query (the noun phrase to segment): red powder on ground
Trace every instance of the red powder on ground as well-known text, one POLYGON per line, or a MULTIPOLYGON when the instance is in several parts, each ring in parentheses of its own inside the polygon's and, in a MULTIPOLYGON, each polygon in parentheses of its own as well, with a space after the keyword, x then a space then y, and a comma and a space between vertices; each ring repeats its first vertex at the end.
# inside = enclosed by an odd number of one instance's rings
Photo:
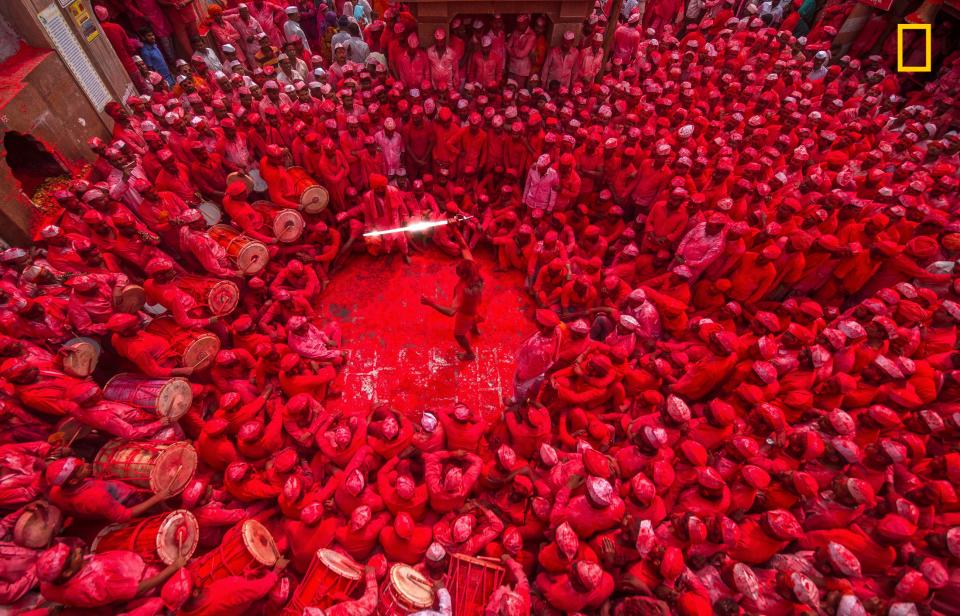
POLYGON ((333 276, 331 284, 322 295, 321 313, 340 322, 343 329, 343 347, 350 352, 350 361, 335 383, 343 391, 342 398, 328 402, 329 409, 350 412, 369 409, 372 404, 388 403, 398 410, 407 413, 437 408, 459 400, 489 416, 499 413, 503 403, 511 397, 515 350, 536 329, 524 312, 530 309, 520 272, 493 272, 494 261, 488 254, 477 255, 485 281, 484 298, 485 322, 480 325, 481 336, 473 340, 477 361, 463 362, 456 357, 459 348, 453 338, 453 321, 419 302, 421 295, 427 295, 448 306, 456 282, 455 261, 436 252, 414 255, 411 265, 406 265, 398 258, 372 258, 366 255, 353 257, 344 268, 333 276))

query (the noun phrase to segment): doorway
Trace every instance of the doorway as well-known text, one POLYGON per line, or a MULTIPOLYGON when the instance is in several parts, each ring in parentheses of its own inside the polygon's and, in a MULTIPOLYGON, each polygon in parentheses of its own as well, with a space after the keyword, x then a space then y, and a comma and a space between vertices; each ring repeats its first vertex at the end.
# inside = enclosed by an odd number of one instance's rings
POLYGON ((9 131, 4 134, 3 145, 5 160, 24 193, 32 197, 36 192, 48 179, 63 176, 69 176, 68 172, 53 154, 40 142, 31 136, 14 131, 9 131))

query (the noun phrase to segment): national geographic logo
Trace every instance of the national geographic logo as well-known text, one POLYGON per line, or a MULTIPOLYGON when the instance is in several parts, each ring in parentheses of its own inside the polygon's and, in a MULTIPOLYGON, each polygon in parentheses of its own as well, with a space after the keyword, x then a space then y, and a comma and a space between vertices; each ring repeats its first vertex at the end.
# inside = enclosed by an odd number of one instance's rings
MULTIPOLYGON (((901 23, 897 25, 897 71, 909 73, 924 73, 931 72, 932 68, 932 25, 928 23, 924 24, 901 23), (912 39, 917 35, 922 36, 923 40, 925 63, 922 65, 904 65, 904 44, 905 32, 910 32, 907 38, 912 39)), ((911 41, 911 49, 915 45, 921 44, 920 41, 911 41)))

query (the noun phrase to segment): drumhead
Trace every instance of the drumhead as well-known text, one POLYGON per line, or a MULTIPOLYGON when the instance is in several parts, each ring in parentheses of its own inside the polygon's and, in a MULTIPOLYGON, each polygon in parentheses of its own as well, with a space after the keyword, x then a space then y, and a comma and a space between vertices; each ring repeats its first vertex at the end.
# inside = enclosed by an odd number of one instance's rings
POLYGON ((299 212, 291 209, 285 209, 278 212, 273 220, 273 232, 276 239, 281 242, 286 243, 290 243, 295 241, 300 238, 304 228, 304 221, 299 212))
POLYGON ((39 549, 46 548, 51 538, 58 528, 61 514, 59 509, 45 501, 39 499, 26 508, 16 521, 13 531, 13 536, 18 544, 24 547, 39 549))
POLYGON ((186 441, 171 444, 162 452, 158 456, 151 472, 150 481, 150 487, 157 494, 170 484, 170 493, 175 495, 180 493, 192 479, 196 470, 198 458, 196 452, 190 443, 186 441))
POLYGON ((87 378, 96 368, 101 350, 100 344, 96 340, 86 337, 79 337, 70 340, 62 345, 63 357, 62 361, 64 372, 72 376, 80 378, 87 378))
POLYGON ((124 527, 124 524, 118 523, 112 523, 105 526, 99 531, 90 544, 90 552, 98 552, 99 545, 102 539, 115 531, 124 527))
POLYGON ((330 549, 322 548, 316 552, 316 556, 319 561, 330 570, 339 575, 348 579, 357 580, 361 579, 362 571, 360 565, 353 561, 350 557, 330 549))
POLYGON ((262 177, 258 169, 251 169, 248 174, 252 181, 253 186, 252 190, 255 192, 265 192, 268 190, 268 186, 266 182, 262 177))
POLYGON ((259 522, 251 519, 244 522, 241 531, 244 544, 251 555, 258 562, 266 566, 272 566, 276 563, 278 556, 278 552, 273 538, 268 529, 259 522))
POLYGON ((214 203, 209 201, 202 201, 197 207, 208 226, 212 226, 221 222, 222 218, 222 209, 214 203))
POLYGON ((152 316, 161 316, 167 313, 167 308, 159 304, 153 304, 145 303, 143 307, 144 312, 152 316))
POLYGON ((159 393, 157 401, 157 413, 174 421, 180 418, 188 411, 193 399, 192 390, 189 381, 181 377, 176 377, 171 379, 163 385, 159 393))
POLYGON ((143 287, 139 285, 132 284, 124 287, 117 302, 117 311, 130 314, 135 314, 145 305, 146 297, 143 287))
POLYGON ((237 307, 239 300, 239 291, 237 285, 231 281, 218 281, 210 290, 207 297, 208 307, 211 313, 216 316, 226 316, 233 312, 237 307))
POLYGON ((267 265, 269 258, 269 253, 266 245, 258 241, 251 241, 241 249, 237 256, 237 267, 243 274, 254 275, 261 271, 267 265))
POLYGON ((220 349, 220 340, 214 334, 206 333, 201 335, 189 343, 183 354, 182 360, 184 366, 192 366, 198 369, 206 368, 212 361, 220 349))
POLYGON ((326 208, 329 202, 329 193, 323 186, 316 185, 306 188, 301 194, 300 201, 302 209, 309 214, 313 214, 321 212, 326 208))
POLYGON ((419 609, 425 609, 431 607, 434 601, 434 596, 431 583, 425 577, 410 566, 403 564, 395 564, 390 571, 390 580, 392 585, 405 601, 410 605, 419 609))
POLYGON ((196 549, 199 538, 199 529, 195 516, 189 511, 181 509, 172 512, 166 516, 157 532, 156 539, 157 553, 163 563, 169 565, 175 561, 181 548, 185 556, 188 560, 196 549))
POLYGON ((226 182, 227 187, 235 181, 243 181, 246 185, 248 191, 254 189, 254 183, 251 177, 247 175, 238 172, 234 172, 227 175, 226 182))

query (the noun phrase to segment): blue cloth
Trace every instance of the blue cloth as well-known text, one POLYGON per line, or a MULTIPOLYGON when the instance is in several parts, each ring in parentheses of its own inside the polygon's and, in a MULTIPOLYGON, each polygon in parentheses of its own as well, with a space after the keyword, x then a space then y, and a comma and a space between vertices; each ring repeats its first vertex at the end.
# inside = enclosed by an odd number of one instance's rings
POLYGON ((168 67, 161 51, 156 44, 143 43, 142 47, 140 50, 140 55, 146 65, 152 70, 160 74, 170 87, 174 85, 174 79, 168 67))

